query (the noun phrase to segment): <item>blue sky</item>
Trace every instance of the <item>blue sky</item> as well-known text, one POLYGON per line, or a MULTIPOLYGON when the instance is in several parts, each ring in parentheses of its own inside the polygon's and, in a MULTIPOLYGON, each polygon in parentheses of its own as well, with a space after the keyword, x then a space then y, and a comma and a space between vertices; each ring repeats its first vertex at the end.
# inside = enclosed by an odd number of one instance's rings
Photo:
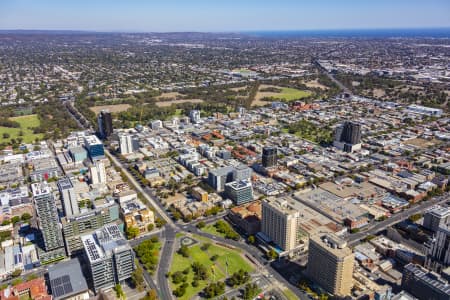
POLYGON ((257 0, 123 0, 0 0, 0 29, 46 29, 112 31, 151 31, 155 32, 178 31, 225 31, 337 29, 386 28, 405 28, 450 27, 450 0, 275 0, 271 1, 257 0))

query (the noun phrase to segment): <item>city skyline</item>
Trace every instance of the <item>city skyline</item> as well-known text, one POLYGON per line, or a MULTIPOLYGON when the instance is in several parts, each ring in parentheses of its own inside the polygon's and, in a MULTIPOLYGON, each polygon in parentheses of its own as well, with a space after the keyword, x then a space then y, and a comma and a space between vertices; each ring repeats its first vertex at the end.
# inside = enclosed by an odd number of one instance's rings
POLYGON ((146 3, 142 1, 129 1, 122 3, 101 0, 93 1, 65 1, 64 3, 48 0, 36 2, 27 0, 11 1, 7 0, 0 3, 0 30, 32 29, 45 30, 64 30, 136 32, 160 32, 189 31, 212 32, 261 31, 355 29, 393 29, 416 28, 450 28, 450 3, 442 0, 422 1, 377 1, 376 3, 348 0, 336 2, 327 0, 312 2, 284 0, 275 2, 271 1, 232 1, 213 3, 202 0, 189 1, 189 3, 177 0, 154 3, 146 3))

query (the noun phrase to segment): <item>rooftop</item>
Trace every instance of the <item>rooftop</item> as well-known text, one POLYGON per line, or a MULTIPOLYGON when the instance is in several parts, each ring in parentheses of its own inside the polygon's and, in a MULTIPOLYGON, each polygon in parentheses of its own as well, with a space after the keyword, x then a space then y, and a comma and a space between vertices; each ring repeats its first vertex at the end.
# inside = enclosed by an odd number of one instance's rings
POLYGON ((54 299, 65 299, 68 297, 87 291, 88 287, 85 279, 82 273, 81 267, 80 263, 78 259, 70 259, 72 260, 61 262, 49 267, 48 270, 50 285, 54 299))
POLYGON ((333 255, 337 257, 342 258, 346 257, 352 254, 352 250, 348 247, 347 246, 347 242, 342 239, 339 237, 333 234, 327 234, 325 235, 319 235, 311 236, 310 239, 328 250, 328 252, 332 253, 333 255))

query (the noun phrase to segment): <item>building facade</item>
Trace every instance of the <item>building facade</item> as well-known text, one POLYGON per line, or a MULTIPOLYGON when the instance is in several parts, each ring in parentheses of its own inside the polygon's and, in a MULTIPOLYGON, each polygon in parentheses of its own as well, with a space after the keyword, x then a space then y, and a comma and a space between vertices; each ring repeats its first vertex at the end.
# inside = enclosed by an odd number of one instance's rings
POLYGON ((97 117, 98 123, 99 134, 101 138, 106 139, 110 137, 113 132, 112 118, 111 113, 107 110, 102 110, 97 117))
POLYGON ((102 207, 94 209, 93 211, 88 212, 75 216, 67 217, 62 219, 62 227, 66 251, 69 256, 78 254, 83 251, 83 244, 81 240, 81 236, 92 232, 100 228, 105 225, 112 223, 120 223, 119 214, 119 206, 113 201, 111 201, 102 207))
POLYGON ((46 252, 50 252, 54 253, 47 256, 43 255, 39 256, 44 260, 59 257, 64 254, 63 248, 64 244, 58 216, 56 204, 50 186, 45 182, 37 183, 31 184, 34 202, 38 219, 38 225, 42 235, 43 248, 46 252))
POLYGON ((346 121, 341 125, 336 128, 335 133, 335 137, 333 145, 337 148, 346 152, 352 152, 361 149, 361 125, 355 122, 346 121))
POLYGON ((261 231, 270 238, 285 251, 292 251, 297 245, 297 220, 299 216, 299 212, 291 207, 287 201, 283 199, 277 199, 273 198, 262 202, 261 231))
POLYGON ((443 226, 438 229, 432 240, 426 243, 425 246, 427 250, 425 262, 425 266, 429 269, 437 272, 441 272, 444 269, 450 266, 450 226, 443 226))
POLYGON ((444 226, 445 226, 450 223, 450 207, 437 207, 427 212, 424 216, 423 227, 424 227, 434 232, 438 231, 439 227, 444 226))
POLYGON ((263 167, 271 167, 276 166, 277 162, 277 148, 273 147, 264 147, 262 153, 262 163, 263 167))
POLYGON ((228 183, 225 184, 225 192, 228 198, 232 200, 233 201, 235 205, 240 205, 253 201, 253 190, 251 182, 248 180, 243 180, 239 181, 235 181, 228 183))
POLYGON ((354 262, 354 255, 351 249, 347 247, 346 242, 333 234, 321 235, 321 234, 310 237, 309 244, 307 271, 307 275, 315 282, 330 293, 337 296, 347 296, 351 294, 354 262))
POLYGON ((95 292, 98 293, 99 291, 109 289, 129 278, 130 278, 135 268, 134 261, 134 253, 131 247, 123 237, 118 226, 114 224, 110 224, 105 226, 91 234, 85 235, 81 237, 88 262, 88 266, 92 280, 92 284, 95 292))
POLYGON ((450 299, 450 286, 446 280, 438 276, 434 273, 430 273, 429 271, 417 265, 410 263, 404 267, 401 287, 406 291, 416 297, 420 299, 446 300, 450 299))
POLYGON ((85 136, 84 139, 84 148, 85 146, 87 152, 90 159, 94 161, 95 160, 101 159, 105 157, 104 148, 103 144, 96 136, 90 135, 92 136, 85 136))

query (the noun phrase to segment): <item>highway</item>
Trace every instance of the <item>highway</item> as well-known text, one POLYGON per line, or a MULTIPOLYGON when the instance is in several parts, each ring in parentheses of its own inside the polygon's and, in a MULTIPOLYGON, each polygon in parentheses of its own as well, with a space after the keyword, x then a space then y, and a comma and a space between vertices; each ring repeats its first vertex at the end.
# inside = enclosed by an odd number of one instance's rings
POLYGON ((324 68, 323 68, 317 60, 314 60, 314 62, 323 73, 329 77, 333 82, 337 84, 340 89, 345 93, 352 95, 352 93, 350 89, 349 89, 345 86, 333 76, 334 75, 330 73, 324 68))

